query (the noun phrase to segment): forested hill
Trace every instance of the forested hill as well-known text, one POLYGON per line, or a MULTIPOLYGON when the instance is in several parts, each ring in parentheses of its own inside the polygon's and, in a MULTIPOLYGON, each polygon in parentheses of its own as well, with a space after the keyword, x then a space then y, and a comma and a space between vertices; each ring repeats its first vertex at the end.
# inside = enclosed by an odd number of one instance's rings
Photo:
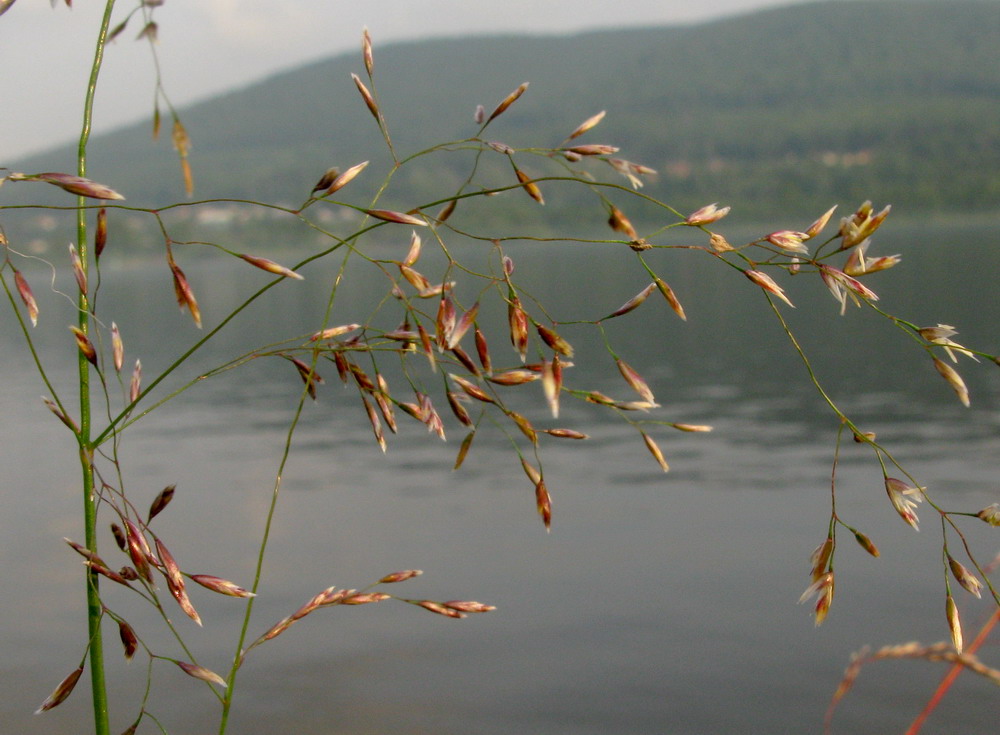
MULTIPOLYGON (((779 8, 693 26, 601 31, 566 37, 518 36, 435 40, 375 46, 376 87, 396 149, 402 156, 439 142, 474 135, 473 110, 478 103, 489 109, 524 80, 532 83, 527 93, 488 129, 488 137, 518 147, 555 145, 588 116, 607 109, 606 121, 580 141, 620 145, 620 156, 657 168, 660 177, 645 190, 683 210, 716 200, 763 215, 794 210, 803 219, 835 202, 846 208, 868 198, 914 213, 1000 210, 1000 2, 906 0, 877 2, 840 1, 779 8)), ((309 65, 180 111, 193 140, 192 159, 199 197, 242 197, 298 203, 325 168, 372 160, 366 180, 389 170, 383 142, 349 75, 364 72, 359 52, 309 65)), ((149 125, 140 125, 94 140, 90 173, 127 194, 130 205, 158 205, 184 197, 170 137, 151 143, 149 125)), ((399 171, 390 203, 405 208, 446 192, 467 163, 433 158, 399 171)), ((66 148, 16 164, 23 171, 72 169, 73 153, 66 148)), ((550 201, 546 213, 556 217, 573 211, 572 196, 550 201)), ((537 175, 545 172, 545 160, 524 159, 526 169, 537 175)))

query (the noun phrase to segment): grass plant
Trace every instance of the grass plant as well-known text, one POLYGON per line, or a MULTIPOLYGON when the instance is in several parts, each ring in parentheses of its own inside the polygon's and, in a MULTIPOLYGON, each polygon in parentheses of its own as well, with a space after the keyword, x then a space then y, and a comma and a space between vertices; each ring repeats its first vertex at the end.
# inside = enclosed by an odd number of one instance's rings
MULTIPOLYGON (((891 211, 865 203, 836 220, 834 207, 800 230, 784 225, 747 242, 730 243, 723 226, 730 207, 712 203, 688 214, 642 192, 654 169, 621 156, 619 145, 593 141, 605 112, 581 110, 582 122, 559 142, 514 149, 491 135, 499 117, 517 115, 517 101, 531 91, 526 81, 489 107, 470 105, 470 135, 412 153, 396 147, 380 102, 371 37, 363 32, 360 73, 352 77, 359 99, 342 102, 366 105, 393 163, 380 172, 359 156, 303 182, 299 205, 194 198, 153 208, 131 206, 125 193, 88 178, 87 146, 107 43, 126 29, 141 24, 140 40, 156 39, 155 2, 139 3, 120 17, 109 0, 96 39, 74 172, 10 172, 2 180, 9 186, 54 186, 66 191, 67 204, 28 206, 75 219, 76 239, 64 264, 51 267, 70 283, 75 305, 67 338, 76 345, 77 396, 66 395, 49 377, 55 356, 44 354, 32 333, 37 320, 64 318, 41 310, 34 289, 18 265, 30 255, 0 229, 3 251, 0 275, 16 323, 48 394, 44 404, 72 435, 79 454, 82 541, 66 540, 86 563, 81 585, 87 600, 87 629, 68 674, 39 708, 39 713, 61 704, 88 670, 93 701, 93 732, 112 733, 105 674, 109 656, 103 634, 117 632, 126 660, 145 656, 146 697, 158 678, 180 671, 211 691, 218 706, 218 733, 226 733, 245 658, 261 656, 285 630, 323 608, 393 603, 455 619, 492 611, 494 606, 467 599, 437 600, 398 590, 419 589, 419 569, 397 570, 353 587, 323 589, 265 630, 254 629, 251 615, 258 595, 284 472, 305 405, 322 397, 326 376, 356 389, 357 427, 387 452, 387 436, 414 421, 437 438, 460 432, 454 468, 468 461, 475 438, 488 431, 506 436, 547 531, 555 513, 543 457, 551 442, 587 441, 586 427, 560 421, 561 406, 573 400, 603 407, 629 426, 651 455, 651 469, 670 470, 660 439, 670 431, 709 433, 712 427, 676 420, 657 402, 656 387, 627 362, 631 345, 616 340, 615 323, 641 310, 645 318, 687 320, 687 312, 664 272, 662 254, 671 250, 695 251, 732 274, 732 289, 750 289, 768 304, 807 380, 826 402, 838 430, 830 477, 830 513, 811 559, 811 576, 801 601, 811 601, 817 626, 831 613, 835 586, 834 558, 844 538, 876 557, 881 553, 859 519, 845 518, 837 508, 837 466, 844 441, 863 445, 881 472, 887 500, 904 522, 916 530, 920 511, 939 526, 948 644, 894 646, 856 656, 833 703, 844 695, 864 663, 897 656, 940 660, 1000 682, 1000 674, 974 656, 982 641, 965 646, 956 592, 1000 601, 985 560, 972 553, 966 534, 1000 524, 1000 507, 946 509, 876 436, 854 421, 828 392, 785 316, 795 305, 786 288, 791 275, 829 292, 841 312, 857 307, 907 336, 966 407, 973 401, 957 367, 985 369, 999 357, 955 341, 953 326, 915 324, 883 306, 868 276, 897 265, 900 255, 877 253, 874 237, 891 211), (122 442, 129 429, 204 379, 225 379, 256 359, 279 361, 301 386, 277 466, 252 579, 239 582, 188 571, 191 559, 177 558, 154 522, 180 494, 171 484, 156 495, 149 508, 124 481, 122 442), (496 196, 520 197, 524 208, 537 208, 564 190, 585 191, 609 228, 607 237, 584 241, 616 250, 649 280, 638 293, 621 293, 621 307, 600 315, 584 302, 575 314, 550 313, 545 295, 524 289, 508 243, 534 240, 571 245, 582 238, 530 235, 514 220, 501 232, 479 226, 476 214, 496 196), (178 303, 201 336, 157 374, 146 375, 115 323, 115 304, 101 299, 101 258, 114 258, 116 216, 145 216, 162 236, 162 252, 178 303), (250 305, 309 276, 318 260, 336 262, 323 317, 310 332, 266 343, 208 370, 192 370, 192 359, 250 305), (221 205, 271 212, 305 227, 327 244, 295 262, 278 263, 270 253, 246 252, 211 240, 175 239, 169 214, 221 205), (244 610, 228 671, 213 671, 201 664, 174 612, 203 625, 189 594, 191 583, 232 598, 244 610), (199 262, 187 253, 212 252, 237 268, 258 269, 270 279, 232 304, 227 314, 204 313, 185 271, 199 262), (454 156, 468 162, 467 174, 454 191, 419 201, 397 201, 392 183, 399 170, 420 167, 428 156, 454 156), (593 330, 606 348, 606 369, 621 376, 621 393, 612 397, 576 381, 573 366, 581 358, 565 335, 571 330, 593 330), (340 286, 362 267, 382 274, 385 290, 374 309, 355 312, 340 296, 340 286), (123 594, 147 602, 150 617, 128 620, 119 610, 123 594), (146 642, 142 630, 162 624, 174 639, 170 651, 146 642), (392 255, 368 246, 376 239, 398 244, 392 255), (522 409, 525 392, 538 396, 534 411, 522 409), (501 321, 483 318, 487 312, 507 314, 501 321), (459 255, 458 242, 478 245, 459 255), (661 223, 643 230, 632 221, 661 223), (497 160, 508 174, 496 179, 497 160)), ((190 196, 196 186, 188 132, 157 81, 156 135, 165 108, 180 166, 179 180, 190 196)), ((128 733, 166 731, 144 700, 114 719, 128 733)))

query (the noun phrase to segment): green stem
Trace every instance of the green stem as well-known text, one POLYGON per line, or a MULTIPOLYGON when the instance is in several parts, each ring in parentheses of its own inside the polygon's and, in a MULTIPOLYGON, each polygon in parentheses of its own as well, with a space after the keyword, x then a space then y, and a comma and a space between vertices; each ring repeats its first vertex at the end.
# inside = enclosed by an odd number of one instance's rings
MULTIPOLYGON (((272 491, 271 497, 264 525, 251 592, 256 594, 261 580, 265 556, 277 506, 284 471, 290 456, 293 438, 302 415, 308 390, 305 386, 301 393, 293 416, 288 428, 272 491)), ((232 665, 227 678, 227 684, 218 731, 219 735, 225 735, 233 702, 237 672, 241 665, 252 612, 256 597, 250 597, 247 603, 232 665)), ((329 295, 323 325, 327 324, 352 251, 348 250, 345 254, 329 295)), ((310 366, 314 371, 318 357, 318 352, 314 350, 310 366)))
MULTIPOLYGON (((88 631, 94 729, 96 735, 109 735, 110 731, 101 629, 102 609, 98 585, 98 575, 90 571, 86 582, 88 619, 88 631)), ((80 397, 80 432, 79 436, 84 508, 85 540, 87 548, 97 553, 96 521, 97 517, 97 497, 94 491, 93 449, 90 444, 91 422, 91 390, 88 360, 80 353, 78 359, 80 397)), ((95 94, 115 0, 107 0, 98 37, 86 95, 78 151, 78 175, 85 178, 87 165, 87 145, 90 135, 95 94)), ((87 213, 81 196, 77 216, 77 244, 83 271, 88 272, 89 249, 87 243, 87 213)), ((88 294, 80 293, 79 300, 78 325, 85 335, 90 327, 88 294)))

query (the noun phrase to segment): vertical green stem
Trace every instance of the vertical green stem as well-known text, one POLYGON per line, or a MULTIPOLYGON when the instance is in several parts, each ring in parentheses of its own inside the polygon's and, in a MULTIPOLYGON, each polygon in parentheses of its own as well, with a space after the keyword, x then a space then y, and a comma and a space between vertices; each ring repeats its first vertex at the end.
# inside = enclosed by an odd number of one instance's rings
MULTIPOLYGON (((94 474, 92 466, 93 450, 91 443, 91 388, 88 362, 81 352, 78 358, 78 370, 80 405, 80 430, 79 434, 86 546, 92 551, 97 552, 96 524, 97 510, 97 497, 94 491, 94 474)), ((98 585, 98 575, 91 570, 88 574, 86 590, 87 597, 89 653, 94 721, 95 735, 109 735, 110 731, 101 629, 102 611, 98 585)), ((115 0, 107 0, 97 43, 86 95, 78 149, 78 175, 85 178, 87 170, 87 144, 90 136, 94 99, 115 0)), ((89 249, 87 241, 87 212, 84 208, 85 200, 81 197, 79 201, 80 207, 77 214, 77 244, 83 271, 87 274, 89 266, 89 249)), ((79 300, 78 326, 86 335, 90 327, 88 294, 80 293, 79 300)))

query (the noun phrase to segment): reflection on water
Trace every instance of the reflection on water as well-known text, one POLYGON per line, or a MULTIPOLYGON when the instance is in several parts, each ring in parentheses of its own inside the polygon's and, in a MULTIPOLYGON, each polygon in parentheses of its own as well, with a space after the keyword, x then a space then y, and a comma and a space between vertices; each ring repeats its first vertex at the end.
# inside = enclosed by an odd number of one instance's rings
MULTIPOLYGON (((862 447, 845 446, 838 471, 838 511, 872 537, 884 552, 876 561, 846 542, 839 552, 837 597, 827 622, 819 630, 796 600, 807 582, 808 554, 825 536, 835 424, 755 293, 688 253, 651 256, 680 295, 691 318, 686 325, 653 300, 609 329, 615 348, 651 382, 668 420, 715 425, 712 435, 656 432, 673 469, 662 476, 633 429, 592 406, 566 400, 559 424, 588 430, 590 442, 548 441, 542 457, 554 502, 553 532, 546 535, 534 511, 533 495, 507 439, 483 430, 461 472, 449 470, 463 432, 451 422, 445 444, 405 417, 384 458, 375 445, 355 394, 341 386, 331 365, 318 402, 307 406, 290 463, 251 633, 260 632, 327 585, 358 586, 399 568, 423 568, 426 574, 395 591, 417 597, 479 599, 497 604, 498 612, 455 622, 395 603, 319 611, 247 659, 239 687, 233 733, 594 733, 815 733, 849 654, 863 645, 945 638, 936 528, 926 508, 920 535, 903 525, 885 500, 878 467, 862 447)), ((60 539, 79 536, 72 453, 57 423, 35 404, 39 381, 28 374, 4 322, 2 433, 7 480, 4 496, 2 671, 1 719, 16 733, 86 732, 86 692, 41 717, 28 715, 84 654, 78 634, 84 625, 77 563, 60 539)), ((298 384, 288 363, 274 358, 199 385, 167 410, 140 422, 121 448, 127 483, 142 505, 166 484, 178 484, 177 499, 155 524, 184 568, 247 582, 298 384)), ((946 507, 978 508, 995 501, 1000 385, 995 370, 962 368, 973 394, 973 409, 963 409, 909 340, 853 309, 841 319, 825 290, 797 281, 792 297, 805 313, 814 305, 832 318, 817 322, 788 311, 836 400, 884 440, 946 507)), ((920 323, 954 322, 967 342, 997 352, 996 242, 979 238, 972 265, 940 254, 952 231, 943 231, 933 243, 880 240, 885 251, 905 254, 899 273, 878 276, 883 307, 920 323), (946 299, 927 296, 927 275, 948 279, 946 299)), ((598 283, 552 247, 530 246, 513 252, 527 291, 559 283, 551 309, 556 318, 589 317, 612 310, 647 282, 628 253, 587 247, 582 254, 598 283)), ((149 375, 198 335, 172 305, 169 283, 161 270, 106 275, 105 292, 132 356, 140 355, 149 375)), ((835 720, 841 732, 900 732, 926 700, 943 670, 912 661, 866 668, 835 720)), ((203 366, 290 329, 310 333, 322 314, 324 274, 306 271, 306 282, 285 285, 267 309, 252 309, 200 362, 203 366)), ((150 707, 175 733, 211 732, 213 701, 203 689, 164 665, 150 707)), ((241 602, 193 592, 206 630, 175 616, 205 665, 222 671, 232 654, 241 602)), ((950 732, 994 733, 996 693, 986 683, 964 676, 934 717, 950 732)), ((566 336, 598 362, 579 357, 566 382, 620 396, 627 392, 592 333, 567 327, 566 336)), ((223 298, 250 288, 254 275, 215 268, 194 284, 209 322, 223 298)), ((356 282, 333 321, 365 321, 376 282, 356 282)), ((112 667, 113 687, 124 704, 139 692, 144 662, 112 667)), ((168 650, 156 622, 132 601, 112 596, 143 636, 168 650)), ((961 599, 969 632, 989 614, 989 604, 961 599)), ((529 385, 523 411, 547 426, 539 390, 529 385)), ((65 343, 62 324, 46 324, 44 305, 42 343, 65 343)))

